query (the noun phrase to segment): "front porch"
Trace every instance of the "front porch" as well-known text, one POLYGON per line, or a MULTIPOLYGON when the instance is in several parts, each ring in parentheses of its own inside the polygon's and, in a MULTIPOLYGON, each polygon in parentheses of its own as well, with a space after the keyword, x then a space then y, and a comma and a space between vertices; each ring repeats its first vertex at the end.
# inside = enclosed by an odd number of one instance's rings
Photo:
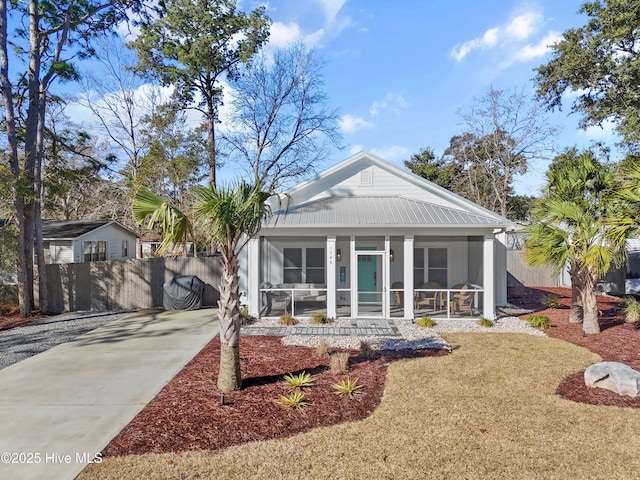
POLYGON ((257 317, 277 317, 287 312, 296 317, 308 317, 317 312, 325 312, 329 318, 378 319, 402 319, 411 320, 425 316, 440 320, 449 319, 495 318, 495 304, 493 298, 494 234, 479 236, 420 236, 416 235, 342 236, 338 235, 286 237, 264 237, 250 241, 249 258, 259 259, 249 271, 249 278, 253 280, 256 294, 253 300, 249 298, 250 313, 257 317))

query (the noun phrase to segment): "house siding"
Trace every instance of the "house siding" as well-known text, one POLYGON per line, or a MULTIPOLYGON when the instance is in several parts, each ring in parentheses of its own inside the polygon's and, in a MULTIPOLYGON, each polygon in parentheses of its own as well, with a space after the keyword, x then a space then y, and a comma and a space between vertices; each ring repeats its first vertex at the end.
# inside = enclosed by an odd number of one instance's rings
POLYGON ((361 184, 361 173, 364 169, 355 169, 349 172, 349 176, 332 187, 328 185, 329 179, 318 182, 325 185, 319 185, 313 190, 317 190, 308 201, 318 200, 328 195, 343 196, 366 196, 370 195, 383 196, 387 195, 391 196, 396 195, 400 192, 405 197, 418 199, 422 201, 452 208, 460 208, 456 205, 446 201, 438 195, 427 191, 379 167, 373 165, 366 168, 371 180, 370 184, 361 184))
POLYGON ((74 262, 84 262, 83 246, 83 242, 94 241, 107 241, 107 256, 106 260, 121 260, 135 258, 136 254, 136 237, 132 234, 112 224, 111 223, 79 237, 74 241, 74 262), (128 245, 128 254, 125 258, 122 254, 122 241, 127 239, 128 245))
POLYGON ((50 259, 48 263, 73 263, 73 241, 69 240, 53 240, 48 242, 49 244, 49 257, 50 259))

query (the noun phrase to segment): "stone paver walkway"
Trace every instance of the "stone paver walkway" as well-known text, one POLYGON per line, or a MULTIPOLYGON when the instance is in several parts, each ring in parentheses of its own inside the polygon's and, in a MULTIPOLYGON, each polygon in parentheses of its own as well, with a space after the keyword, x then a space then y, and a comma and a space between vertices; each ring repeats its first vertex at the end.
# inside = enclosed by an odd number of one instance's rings
POLYGON ((392 320, 361 320, 351 319, 349 327, 335 327, 330 325, 280 326, 243 326, 241 333, 245 335, 293 336, 291 335, 302 336, 320 335, 327 336, 372 336, 395 337, 401 337, 401 334, 395 324, 392 320))

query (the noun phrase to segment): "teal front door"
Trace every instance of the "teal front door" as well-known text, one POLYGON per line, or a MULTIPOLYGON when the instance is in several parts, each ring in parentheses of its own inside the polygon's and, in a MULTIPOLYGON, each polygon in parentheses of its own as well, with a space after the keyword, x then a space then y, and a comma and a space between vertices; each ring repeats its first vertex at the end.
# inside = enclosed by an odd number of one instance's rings
POLYGON ((384 276, 382 270, 382 266, 383 252, 375 251, 356 251, 357 259, 357 317, 379 317, 383 315, 383 289, 384 276))

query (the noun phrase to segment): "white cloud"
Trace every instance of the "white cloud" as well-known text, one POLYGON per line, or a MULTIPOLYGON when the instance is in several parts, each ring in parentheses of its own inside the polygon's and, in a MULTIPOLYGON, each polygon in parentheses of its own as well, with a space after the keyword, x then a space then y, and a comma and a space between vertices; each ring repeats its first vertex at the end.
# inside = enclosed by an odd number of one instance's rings
POLYGON ((543 18, 541 12, 529 11, 513 18, 509 24, 504 29, 506 37, 520 41, 528 39, 532 35, 539 31, 543 18))
POLYGON ((601 126, 596 125, 588 127, 589 128, 579 130, 579 135, 585 137, 591 141, 603 142, 612 144, 620 139, 615 129, 617 124, 610 120, 603 121, 601 126))
POLYGON ((315 0, 319 4, 325 15, 326 23, 333 23, 336 19, 340 10, 346 2, 346 0, 315 0))
POLYGON ((354 116, 350 114, 345 114, 340 118, 339 122, 339 126, 341 131, 346 134, 350 134, 362 129, 375 127, 375 123, 366 120, 360 117, 354 116))
POLYGON ((530 10, 514 17, 506 24, 493 27, 485 31, 482 36, 471 39, 452 49, 450 54, 457 62, 461 62, 465 57, 475 50, 479 49, 484 50, 511 45, 515 42, 521 42, 529 38, 540 30, 543 21, 543 17, 541 13, 536 11, 530 10))
POLYGON ((554 31, 549 31, 545 37, 536 44, 532 45, 528 44, 516 51, 514 57, 515 61, 525 62, 537 58, 544 56, 549 50, 551 45, 555 44, 562 39, 562 34, 554 31))
POLYGON ((376 116, 385 110, 389 110, 395 114, 399 115, 401 111, 409 106, 409 102, 407 102, 402 95, 395 93, 390 92, 386 94, 382 100, 375 101, 369 108, 369 112, 372 116, 376 116))
POLYGON ((391 161, 399 161, 409 156, 410 152, 409 148, 401 146, 394 145, 371 149, 371 152, 386 160, 391 161))
POLYGON ((285 47, 300 40, 302 37, 302 33, 299 25, 294 22, 285 23, 279 22, 275 22, 271 25, 268 45, 272 46, 275 48, 285 47))

